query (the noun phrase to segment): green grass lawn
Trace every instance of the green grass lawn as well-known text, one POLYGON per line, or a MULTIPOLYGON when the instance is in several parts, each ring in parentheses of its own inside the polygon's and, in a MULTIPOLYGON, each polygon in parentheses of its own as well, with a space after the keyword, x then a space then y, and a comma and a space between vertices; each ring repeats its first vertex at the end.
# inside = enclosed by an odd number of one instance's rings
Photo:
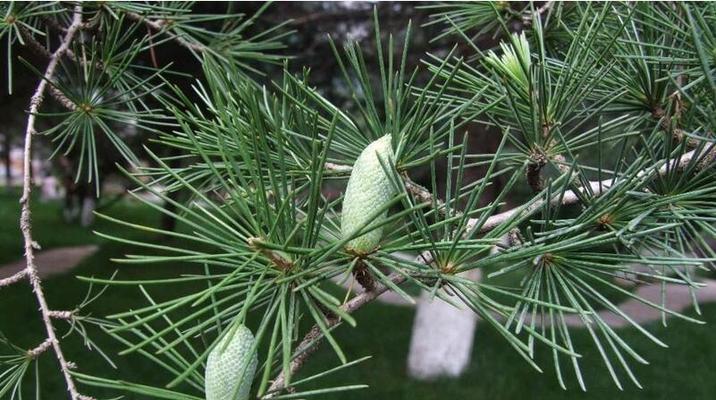
MULTIPOLYGON (((349 359, 373 354, 371 359, 357 366, 320 379, 314 387, 364 383, 370 385, 369 389, 325 396, 332 399, 404 399, 417 400, 440 399, 620 399, 712 399, 716 394, 716 380, 713 375, 716 364, 716 336, 709 325, 699 326, 672 319, 667 329, 656 323, 649 329, 672 347, 659 349, 633 329, 623 330, 624 336, 652 365, 636 367, 636 373, 645 388, 641 391, 630 385, 625 374, 619 374, 626 388, 622 393, 615 388, 595 349, 589 348, 589 334, 583 330, 575 331, 574 338, 585 357, 582 363, 589 392, 581 393, 574 380, 568 380, 569 391, 560 390, 553 372, 551 357, 543 348, 536 356, 546 372, 539 375, 513 352, 502 338, 486 325, 480 325, 477 331, 472 365, 461 379, 429 382, 415 382, 406 377, 405 362, 414 312, 408 308, 384 305, 373 305, 357 311, 358 328, 340 327, 336 333, 349 359)), ((108 243, 86 232, 83 228, 63 225, 57 203, 35 203, 35 233, 44 248, 89 242, 101 244, 100 250, 74 270, 77 275, 107 277, 118 268, 122 279, 170 276, 191 271, 197 267, 184 264, 139 266, 115 264, 107 260, 136 250, 114 243, 108 243)), ((20 346, 31 348, 42 340, 42 327, 36 311, 36 304, 27 284, 22 283, 0 291, 0 329, 20 346)), ((63 342, 69 359, 78 363, 81 372, 103 376, 119 376, 128 381, 159 384, 167 379, 155 365, 138 356, 112 356, 119 370, 111 370, 97 354, 88 353, 75 336, 63 342)), ((45 286, 49 302, 57 309, 72 307, 83 299, 88 285, 69 275, 46 280, 45 286)), ((113 287, 86 310, 97 316, 146 305, 134 287, 113 287)), ((14 201, 0 196, 0 236, 0 254, 11 261, 21 255, 19 237, 16 231, 12 207, 14 201)), ((55 370, 55 362, 50 352, 42 356, 40 368, 43 384, 41 399, 64 399, 64 385, 55 370)), ((106 211, 110 215, 120 214, 129 220, 156 223, 156 215, 143 208, 126 202, 117 204, 106 211)), ((306 365, 305 374, 314 373, 337 365, 338 361, 329 346, 323 346, 306 365)), ((105 351, 113 355, 122 347, 96 330, 91 335, 105 351)), ((703 306, 703 318, 710 323, 716 322, 716 303, 703 306)), ((122 234, 123 228, 98 220, 96 229, 122 234)), ((106 399, 117 393, 87 389, 88 393, 106 399)), ((159 297, 176 295, 175 288, 160 289, 159 297)), ((127 395, 126 399, 141 399, 140 395, 127 395)))
MULTIPOLYGON (((108 232, 117 231, 118 225, 97 217, 93 226, 88 228, 75 224, 66 223, 62 215, 62 207, 60 201, 40 201, 37 196, 33 196, 32 208, 33 236, 43 249, 88 244, 100 244, 106 241, 94 234, 93 230, 108 232)), ((23 256, 23 245, 18 218, 20 211, 20 192, 16 190, 8 193, 3 190, 0 194, 0 264, 15 261, 23 256)), ((116 218, 140 221, 150 224, 157 224, 159 219, 158 214, 134 201, 119 201, 101 209, 101 212, 111 215, 116 218)), ((137 231, 122 229, 123 232, 137 237, 137 231)))

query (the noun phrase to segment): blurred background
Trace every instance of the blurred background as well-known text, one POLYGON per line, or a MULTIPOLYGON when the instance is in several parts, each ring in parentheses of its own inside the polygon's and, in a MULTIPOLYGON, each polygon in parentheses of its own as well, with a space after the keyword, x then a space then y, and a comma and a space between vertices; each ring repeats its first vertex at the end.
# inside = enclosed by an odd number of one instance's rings
MULTIPOLYGON (((407 365, 415 314, 414 307, 383 302, 358 311, 359 328, 343 327, 336 333, 350 359, 373 354, 373 359, 324 380, 320 384, 367 383, 371 389, 334 395, 334 399, 409 399, 416 400, 462 398, 473 399, 619 399, 711 399, 716 393, 716 379, 712 378, 716 364, 716 338, 710 327, 669 319, 669 330, 657 319, 648 327, 671 347, 660 350, 630 328, 618 328, 653 365, 635 368, 644 389, 627 386, 622 392, 614 386, 595 348, 588 346, 583 365, 588 393, 582 393, 574 382, 568 382, 568 392, 559 388, 547 351, 536 356, 545 373, 538 373, 517 356, 493 330, 477 321, 468 364, 452 377, 416 378, 407 365)), ((50 302, 60 309, 78 304, 88 292, 88 285, 74 276, 110 277, 115 270, 122 279, 168 276, 191 271, 192 265, 119 265, 111 261, 138 249, 95 236, 93 231, 118 233, 123 227, 95 217, 95 212, 164 228, 177 229, 173 220, 139 204, 126 195, 130 183, 118 173, 115 163, 124 162, 109 143, 99 143, 101 196, 96 198, 93 185, 75 181, 76 154, 57 156, 48 161, 53 146, 45 137, 35 142, 33 174, 37 188, 33 206, 34 233, 43 250, 38 260, 50 302)), ((452 36, 431 42, 443 27, 428 24, 431 11, 409 2, 340 2, 279 2, 271 5, 252 29, 259 31, 292 18, 285 54, 292 56, 289 68, 299 73, 303 67, 311 68, 311 83, 335 104, 349 111, 353 106, 327 39, 330 35, 338 44, 359 40, 367 54, 366 65, 375 65, 372 15, 374 5, 378 10, 383 35, 393 34, 397 44, 403 42, 409 20, 413 26, 408 64, 417 67, 427 52, 443 56, 457 44, 452 36)), ((0 98, 0 240, 0 279, 22 268, 22 240, 18 226, 20 182, 22 173, 22 136, 30 94, 37 83, 37 75, 13 59, 14 88, 11 96, 4 89, 0 98)), ((0 330, 30 347, 40 339, 40 322, 33 296, 24 283, 0 291, 0 330)), ((201 72, 201 65, 183 48, 169 41, 156 49, 156 61, 171 60, 175 69, 189 75, 178 83, 187 90, 201 72)), ((145 304, 134 291, 113 287, 89 308, 99 316, 145 304)), ((163 377, 141 357, 111 357, 126 380, 163 382, 163 377)), ((71 338, 67 346, 68 358, 79 361, 82 371, 101 371, 109 367, 99 354, 86 352, 87 343, 71 338)), ((44 357, 40 367, 44 385, 41 399, 63 399, 64 387, 59 375, 54 372, 52 357, 44 357)), ((482 126, 468 125, 470 153, 492 152, 500 138, 482 126)), ((123 125, 119 133, 138 155, 143 145, 154 148, 147 133, 123 125)), ((304 373, 317 372, 338 361, 326 345, 309 362, 304 373)), ((116 353, 121 346, 97 333, 90 335, 106 353, 116 353)), ((230 12, 252 13, 262 5, 258 2, 242 2, 229 5, 230 12)), ((208 2, 196 4, 196 11, 217 13, 227 9, 227 3, 208 2)), ((42 59, 18 45, 18 55, 34 65, 44 65, 42 59)), ((716 305, 708 303, 702 307, 703 320, 716 323, 716 305)), ((281 66, 262 66, 266 83, 281 73, 281 66)), ((574 334, 578 341, 589 342, 589 334, 585 329, 574 334)), ((485 37, 477 46, 490 49, 497 41, 485 37)), ((42 118, 41 130, 51 127, 52 118, 42 118)), ((457 54, 468 53, 467 46, 458 41, 457 54)), ((138 231, 126 229, 125 238, 137 237, 138 231)), ((500 182, 496 181, 492 189, 499 192, 500 182)), ((143 62, 153 62, 147 53, 143 62)), ((53 110, 50 101, 44 111, 53 110)))

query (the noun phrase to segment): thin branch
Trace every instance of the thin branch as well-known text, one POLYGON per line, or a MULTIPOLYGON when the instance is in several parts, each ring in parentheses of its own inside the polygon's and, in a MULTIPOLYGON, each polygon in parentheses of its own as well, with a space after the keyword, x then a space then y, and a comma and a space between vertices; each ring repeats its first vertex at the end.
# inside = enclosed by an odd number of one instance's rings
POLYGON ((165 33, 178 43, 180 45, 194 51, 203 52, 209 48, 201 43, 193 43, 172 32, 168 29, 171 25, 171 22, 165 19, 160 19, 152 20, 140 14, 132 12, 127 12, 126 16, 132 20, 143 23, 148 27, 155 31, 162 33, 165 33))
MULTIPOLYGON (((323 336, 321 328, 315 324, 304 337, 296 349, 297 356, 292 359, 289 368, 291 377, 300 369, 305 362, 317 349, 323 336)), ((341 309, 347 313, 351 313, 374 300, 390 288, 378 282, 373 289, 362 293, 356 296, 341 306, 341 309)), ((267 392, 261 399, 268 399, 276 397, 282 389, 286 388, 286 377, 282 371, 272 383, 267 392)), ((407 279, 405 275, 393 273, 388 277, 394 284, 398 285, 402 283, 407 279)), ((330 318, 325 322, 327 329, 332 328, 340 322, 340 318, 330 318)))
POLYGON ((31 358, 31 359, 35 359, 37 358, 46 351, 52 346, 52 341, 48 338, 39 345, 34 348, 27 351, 27 356, 31 358))
MULTIPOLYGON (((545 200, 541 199, 526 207, 520 206, 492 216, 487 219, 485 223, 481 226, 479 232, 484 233, 494 229, 518 213, 530 214, 544 205, 545 200)), ((696 150, 692 150, 684 154, 676 159, 672 159, 645 169, 641 171, 637 174, 637 178, 641 178, 656 172, 658 175, 662 175, 675 168, 682 168, 689 164, 696 154, 696 150)), ((589 181, 589 187, 596 197, 605 193, 613 184, 617 179, 616 177, 599 181, 589 181)), ((577 203, 580 197, 572 190, 567 190, 561 198, 561 205, 567 205, 577 203)), ((468 219, 466 231, 471 231, 478 222, 478 218, 468 219)), ((709 159, 716 153, 716 147, 712 147, 704 158, 709 159)), ((557 205, 560 200, 560 196, 556 196, 550 200, 550 204, 557 205)), ((583 186, 578 191, 583 191, 587 188, 583 186)))
MULTIPOLYGON (((289 369, 292 377, 316 350, 323 337, 322 330, 318 325, 314 325, 308 332, 296 348, 296 355, 290 364, 289 369)), ((483 233, 491 231, 518 213, 530 214, 544 205, 545 200, 538 200, 527 207, 521 206, 490 217, 480 228, 479 232, 483 233)), ((684 168, 696 155, 696 151, 692 150, 675 159, 671 159, 640 171, 637 175, 637 178, 645 177, 654 173, 662 175, 675 168, 684 168)), ((354 297, 341 307, 344 312, 351 313, 374 300, 390 288, 378 283, 372 290, 364 292, 354 297)), ((282 371, 275 379, 262 399, 268 399, 276 397, 280 391, 286 388, 286 377, 282 371)), ((603 194, 613 185, 617 177, 600 181, 592 181, 588 184, 596 197, 603 194)), ((429 191, 421 186, 414 183, 406 176, 406 187, 412 192, 416 192, 416 197, 429 201, 433 201, 429 191)), ((574 191, 568 190, 561 198, 561 204, 565 205, 577 203, 580 199, 574 191)), ((407 279, 405 275, 397 273, 393 273, 388 277, 394 284, 399 285, 407 279)), ((428 265, 433 262, 432 256, 429 252, 418 256, 417 262, 428 265)), ((351 167, 335 164, 325 164, 326 169, 344 172, 351 167)), ((340 323, 340 318, 329 318, 326 322, 327 329, 340 323)), ((466 231, 472 230, 478 222, 478 218, 472 218, 468 220, 466 231)), ((705 158, 710 159, 716 155, 716 145, 709 149, 705 158)), ((550 204, 557 205, 560 201, 560 197, 556 196, 550 200, 550 204)), ((508 239, 514 240, 518 233, 513 230, 508 235, 508 239)), ((585 190, 584 186, 577 190, 585 190)))
POLYGON ((338 173, 349 173, 352 171, 352 167, 348 165, 336 164, 337 163, 326 162, 324 165, 327 170, 338 173))
POLYGON ((35 122, 38 111, 43 101, 45 90, 48 84, 53 78, 60 59, 67 51, 76 33, 82 22, 82 6, 79 4, 75 6, 72 22, 62 40, 60 45, 51 56, 43 76, 30 100, 29 114, 25 134, 23 169, 23 191, 20 201, 21 207, 20 228, 23 234, 26 263, 25 270, 40 308, 47 334, 47 339, 51 344, 59 362, 62 373, 65 379, 66 386, 72 400, 81 400, 87 398, 79 394, 70 371, 72 365, 66 360, 55 331, 50 312, 37 270, 34 258, 34 251, 37 244, 32 238, 31 213, 30 209, 32 186, 31 168, 32 162, 32 139, 35 132, 35 122))
POLYGON ((76 314, 72 311, 66 311, 68 310, 60 311, 56 310, 52 310, 48 312, 48 316, 54 319, 69 320, 73 319, 75 315, 76 314))
POLYGON ((439 210, 444 213, 445 209, 445 205, 443 201, 437 198, 433 198, 433 194, 426 188, 422 186, 411 180, 409 176, 406 174, 402 177, 407 191, 413 194, 413 195, 419 202, 424 203, 429 203, 433 204, 434 202, 439 210))
POLYGON ((263 239, 256 237, 252 237, 247 240, 249 247, 259 252, 264 256, 270 260, 279 270, 286 271, 290 270, 294 265, 293 261, 289 259, 286 255, 278 251, 273 250, 266 247, 263 239))
POLYGON ((543 5, 533 12, 529 12, 525 14, 522 18, 522 23, 525 25, 531 25, 533 21, 533 16, 540 16, 550 9, 555 1, 546 1, 543 5))
MULTIPOLYGON (((46 47, 36 40, 26 28, 20 26, 20 31, 24 44, 36 54, 41 56, 49 60, 53 55, 46 47)), ((48 89, 51 95, 62 105, 73 112, 77 107, 75 103, 68 98, 58 89, 53 85, 51 83, 48 89)), ((69 47, 65 52, 65 53, 69 53, 69 47)))
POLYGON ((0 288, 11 285, 22 280, 23 279, 27 276, 27 272, 26 270, 22 270, 7 278, 0 279, 0 288))

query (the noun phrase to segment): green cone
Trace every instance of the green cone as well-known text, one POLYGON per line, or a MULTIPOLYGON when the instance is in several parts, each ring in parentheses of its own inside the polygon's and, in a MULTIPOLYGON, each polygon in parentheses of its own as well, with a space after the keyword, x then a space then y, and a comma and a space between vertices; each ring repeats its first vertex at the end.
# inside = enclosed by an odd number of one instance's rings
MULTIPOLYGON (((386 163, 395 157, 391 145, 391 135, 386 135, 367 146, 362 152, 355 163, 347 185, 345 196, 343 202, 341 229, 342 237, 348 237, 358 229, 364 227, 367 223, 380 222, 386 218, 387 211, 373 220, 373 214, 391 200, 395 193, 388 176, 383 169, 380 160, 386 163)), ((373 230, 351 240, 347 243, 346 248, 357 253, 367 253, 373 251, 381 239, 383 231, 382 227, 373 230)))
POLYGON ((205 388, 206 400, 245 400, 249 398, 251 386, 258 362, 256 349, 252 350, 255 340, 251 331, 242 325, 231 335, 225 335, 209 354, 205 374, 205 388))

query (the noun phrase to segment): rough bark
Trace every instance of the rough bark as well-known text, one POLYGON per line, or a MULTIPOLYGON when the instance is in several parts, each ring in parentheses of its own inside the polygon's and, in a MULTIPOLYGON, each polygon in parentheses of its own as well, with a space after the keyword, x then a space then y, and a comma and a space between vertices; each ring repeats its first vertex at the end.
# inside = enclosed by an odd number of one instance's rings
POLYGON ((25 132, 23 171, 23 192, 20 200, 21 208, 20 227, 23 235, 26 264, 25 274, 31 285, 41 313, 47 336, 45 343, 49 343, 46 348, 51 346, 58 360, 65 382, 68 393, 72 400, 83 400, 89 398, 80 394, 71 373, 73 366, 65 357, 58 338, 50 315, 51 311, 46 299, 36 265, 34 252, 39 246, 34 240, 32 235, 31 214, 32 170, 32 142, 33 136, 36 132, 35 127, 36 116, 42 103, 48 82, 52 80, 61 57, 66 53, 82 21, 82 5, 76 5, 74 12, 73 19, 60 45, 51 56, 42 79, 38 85, 30 101, 29 115, 25 132))

